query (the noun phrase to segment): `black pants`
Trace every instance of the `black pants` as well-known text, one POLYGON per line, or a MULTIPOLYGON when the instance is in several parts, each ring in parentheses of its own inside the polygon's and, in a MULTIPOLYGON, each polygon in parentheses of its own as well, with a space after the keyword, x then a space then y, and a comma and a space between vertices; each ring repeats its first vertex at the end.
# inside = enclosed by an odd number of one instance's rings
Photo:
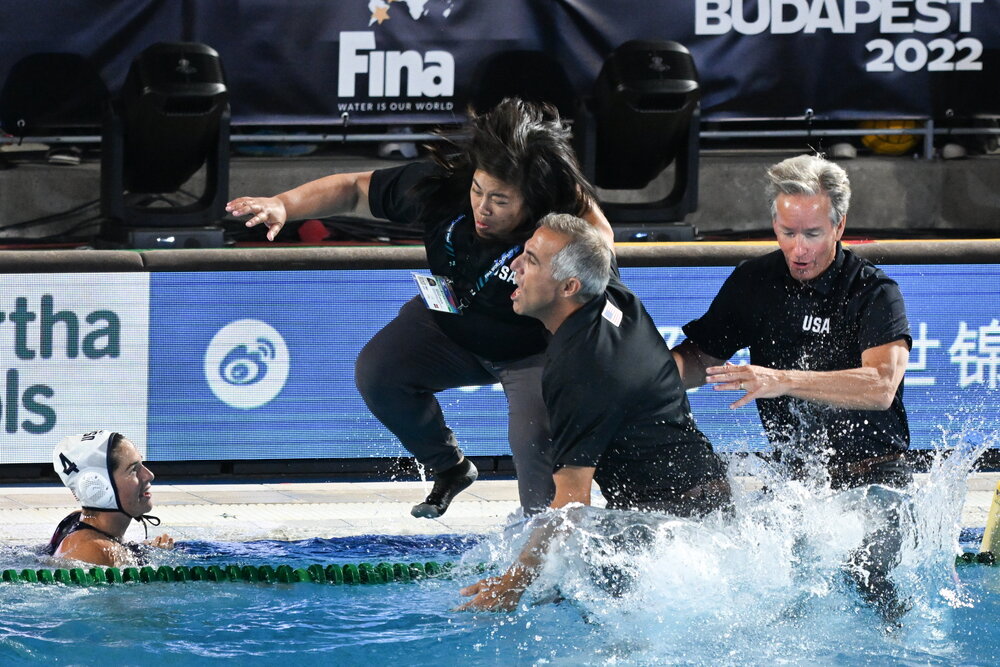
MULTIPOLYGON (((644 503, 638 508, 623 507, 618 509, 633 509, 643 512, 652 512, 685 518, 700 519, 715 511, 727 512, 732 510, 732 498, 730 485, 726 478, 716 478, 699 484, 677 495, 675 499, 644 503)), ((650 524, 636 519, 634 523, 621 530, 612 532, 605 553, 623 552, 630 555, 639 554, 649 549, 655 541, 655 531, 650 524)), ((636 574, 614 565, 601 564, 598 568, 591 568, 591 576, 600 588, 614 597, 622 597, 634 588, 636 574)))
MULTIPOLYGON (((671 499, 652 502, 645 502, 637 507, 622 507, 617 509, 633 509, 642 511, 663 513, 685 518, 701 518, 715 511, 732 511, 732 491, 727 477, 706 480, 671 499)), ((614 508, 613 504, 608 506, 614 508)))
POLYGON ((477 356, 455 343, 439 327, 418 296, 403 305, 397 316, 372 338, 359 354, 355 370, 356 385, 373 415, 398 437, 403 446, 422 464, 434 471, 444 470, 458 464, 463 454, 452 431, 447 426, 435 393, 450 388, 501 383, 508 401, 508 437, 517 476, 520 501, 525 510, 547 507, 554 493, 548 419, 541 393, 542 354, 511 362, 494 363, 477 356))
MULTIPOLYGON (((901 496, 886 493, 885 500, 878 499, 871 509, 879 513, 877 527, 866 532, 859 547, 851 553, 845 565, 845 575, 858 591, 861 598, 878 612, 887 623, 896 624, 907 608, 906 602, 900 599, 898 592, 890 577, 893 569, 899 564, 903 538, 900 522, 901 496)), ((872 485, 879 485, 895 489, 904 489, 912 483, 912 469, 902 453, 885 455, 848 463, 835 463, 827 466, 831 489, 838 491, 872 485)), ((791 478, 803 478, 804 467, 796 460, 788 460, 787 465, 791 478)))
MULTIPOLYGON (((896 624, 907 609, 907 603, 900 599, 896 588, 890 577, 892 570, 899 564, 903 538, 900 523, 900 498, 889 498, 877 508, 882 515, 878 528, 865 534, 861 546, 852 553, 847 564, 847 575, 857 589, 861 597, 879 613, 887 623, 896 624)), ((901 458, 889 461, 879 461, 853 479, 844 480, 840 488, 854 487, 872 484, 901 489, 912 483, 912 471, 909 465, 901 458)))

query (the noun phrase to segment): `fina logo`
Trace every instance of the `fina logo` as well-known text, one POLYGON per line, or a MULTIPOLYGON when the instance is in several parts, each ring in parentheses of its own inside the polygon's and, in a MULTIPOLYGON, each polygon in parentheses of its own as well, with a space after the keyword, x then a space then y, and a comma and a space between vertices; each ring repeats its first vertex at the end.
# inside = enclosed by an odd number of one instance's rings
POLYGON ((244 319, 230 323, 217 332, 210 343, 206 352, 204 364, 205 377, 214 394, 223 402, 235 408, 248 409, 259 407, 269 402, 279 394, 286 382, 290 365, 290 358, 287 346, 279 332, 265 322, 252 319, 244 319))
POLYGON ((351 98, 356 95, 356 77, 368 75, 368 96, 374 98, 398 97, 403 95, 411 97, 446 97, 454 95, 455 75, 455 62, 452 54, 442 50, 430 50, 422 54, 414 50, 400 51, 382 51, 376 49, 375 33, 370 31, 346 31, 340 33, 338 83, 338 97, 351 98))

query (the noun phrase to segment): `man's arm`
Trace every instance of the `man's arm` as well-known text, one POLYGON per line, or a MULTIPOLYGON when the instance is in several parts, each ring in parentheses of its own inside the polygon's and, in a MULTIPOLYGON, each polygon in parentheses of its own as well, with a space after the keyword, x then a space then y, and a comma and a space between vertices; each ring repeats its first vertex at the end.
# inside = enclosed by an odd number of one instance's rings
POLYGON ((899 385, 903 378, 909 355, 909 347, 903 339, 868 349, 862 353, 862 364, 859 368, 834 371, 777 370, 753 365, 738 366, 727 364, 706 368, 706 382, 713 384, 716 390, 743 390, 747 393, 729 407, 736 409, 758 398, 772 398, 784 395, 843 408, 861 410, 886 410, 891 406, 899 385))
POLYGON ((713 357, 705 353, 690 339, 686 339, 671 350, 685 389, 690 389, 702 386, 706 383, 706 369, 721 366, 725 360, 713 357))
MULTIPOLYGON (((533 531, 517 560, 502 576, 483 579, 460 590, 461 594, 473 598, 456 609, 459 611, 472 610, 511 611, 515 609, 523 593, 537 576, 553 534, 562 522, 549 520, 533 531)), ((551 508, 559 508, 577 502, 588 506, 591 502, 591 485, 595 471, 595 467, 563 467, 553 475, 556 489, 551 508)))
POLYGON ((309 182, 273 197, 238 197, 227 204, 226 211, 235 216, 252 215, 245 223, 248 228, 264 223, 268 228, 267 238, 273 241, 287 221, 322 217, 352 211, 361 203, 366 207, 372 171, 332 175, 309 182))

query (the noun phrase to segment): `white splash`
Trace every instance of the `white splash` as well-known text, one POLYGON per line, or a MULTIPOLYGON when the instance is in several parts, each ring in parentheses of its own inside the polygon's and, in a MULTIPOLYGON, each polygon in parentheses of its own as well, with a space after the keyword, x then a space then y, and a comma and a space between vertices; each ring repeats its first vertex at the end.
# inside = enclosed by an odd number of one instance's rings
MULTIPOLYGON (((738 491, 733 512, 700 521, 576 506, 515 526, 483 543, 466 556, 465 563, 488 561, 503 567, 513 561, 533 526, 557 513, 564 523, 553 541, 543 571, 527 593, 519 615, 540 614, 552 599, 577 610, 583 622, 597 626, 594 653, 601 661, 772 664, 777 661, 804 664, 894 656, 902 644, 917 655, 935 659, 949 656, 948 611, 971 603, 956 575, 955 566, 966 477, 990 442, 957 437, 948 442, 950 455, 938 450, 928 473, 904 491, 874 485, 840 492, 784 480, 765 463, 753 457, 735 460, 731 470, 736 490, 750 477, 763 483, 768 491, 738 491), (899 562, 891 576, 905 611, 899 625, 888 623, 862 599, 847 572, 852 554, 864 544, 865 535, 889 524, 900 526, 899 562)), ((856 577, 864 580, 872 574, 855 565, 856 577)))

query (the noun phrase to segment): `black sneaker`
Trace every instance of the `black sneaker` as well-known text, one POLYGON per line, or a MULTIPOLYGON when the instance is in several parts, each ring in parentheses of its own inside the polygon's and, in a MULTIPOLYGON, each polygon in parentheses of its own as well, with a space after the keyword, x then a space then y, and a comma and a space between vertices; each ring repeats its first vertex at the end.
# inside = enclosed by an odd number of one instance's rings
POLYGON ((466 457, 461 463, 436 475, 432 490, 423 503, 415 505, 411 510, 411 515, 420 518, 438 518, 445 513, 456 495, 470 486, 478 478, 478 470, 466 457))

